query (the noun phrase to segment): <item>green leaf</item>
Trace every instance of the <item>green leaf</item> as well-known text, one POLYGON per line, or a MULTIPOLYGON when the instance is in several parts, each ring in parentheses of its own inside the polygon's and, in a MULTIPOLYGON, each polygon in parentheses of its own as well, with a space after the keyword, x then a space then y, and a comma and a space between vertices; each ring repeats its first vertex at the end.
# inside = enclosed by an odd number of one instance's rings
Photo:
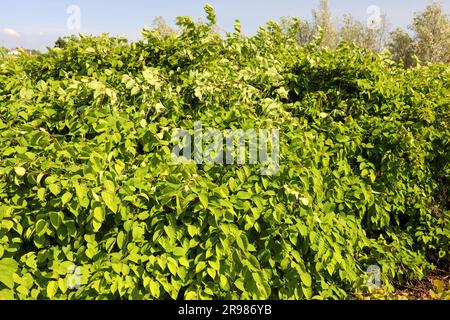
POLYGON ((77 183, 75 184, 74 185, 76 193, 77 196, 80 201, 86 197, 87 193, 86 187, 83 185, 81 185, 77 183))
POLYGON ((210 4, 206 4, 204 8, 204 9, 207 14, 207 18, 209 22, 211 25, 215 25, 217 21, 216 18, 216 14, 213 8, 210 4))
POLYGON ((195 272, 198 273, 202 271, 202 270, 206 268, 207 264, 203 261, 199 261, 201 262, 198 262, 195 268, 195 272))
POLYGON ((105 211, 103 207, 99 206, 98 206, 94 208, 93 217, 99 222, 103 222, 105 218, 105 211))
POLYGON ((46 192, 46 189, 44 188, 39 188, 37 192, 37 196, 40 201, 44 201, 46 200, 45 196, 46 192))
POLYGON ((68 288, 67 284, 67 280, 62 278, 59 278, 58 281, 58 286, 62 293, 66 293, 68 288))
POLYGON ((312 284, 312 279, 309 273, 305 272, 301 272, 300 275, 301 280, 303 285, 304 285, 309 288, 312 284))
POLYGON ((101 194, 102 198, 106 205, 112 212, 116 213, 118 209, 118 208, 115 195, 113 192, 109 191, 103 191, 101 194))
POLYGON ((55 183, 51 184, 50 183, 49 188, 50 192, 56 196, 61 192, 61 188, 59 184, 55 183))
POLYGON ((220 275, 220 285, 223 290, 229 290, 229 286, 227 277, 224 275, 220 275))
POLYGON ((10 289, 13 289, 14 285, 13 274, 17 271, 18 267, 18 263, 14 260, 10 258, 4 258, 0 260, 0 282, 2 283, 10 289))
POLYGON ((165 233, 166 233, 168 237, 172 240, 172 239, 176 239, 176 230, 171 226, 164 226, 165 233))
POLYGON ((62 222, 63 216, 62 218, 62 213, 58 212, 51 212, 49 213, 50 219, 50 221, 52 225, 55 229, 58 229, 62 222))
POLYGON ((13 291, 6 289, 2 289, 4 290, 0 290, 0 300, 15 300, 13 291))
POLYGON ((15 167, 14 169, 16 174, 19 176, 21 176, 25 175, 26 171, 26 169, 22 167, 15 167))
POLYGON ((248 192, 242 191, 241 191, 237 193, 237 197, 242 200, 247 200, 252 198, 252 194, 248 192))
POLYGON ((69 202, 72 198, 72 194, 70 192, 66 192, 62 197, 62 204, 64 205, 69 202))
POLYGON ((105 180, 103 183, 107 191, 111 191, 109 192, 114 193, 115 191, 115 186, 114 182, 113 182, 109 180, 105 180))
POLYGON ((94 232, 98 232, 100 229, 102 225, 102 222, 98 221, 95 219, 93 219, 92 222, 92 226, 94 230, 94 232))
POLYGON ((198 226, 192 225, 188 225, 187 228, 189 235, 192 237, 197 236, 195 235, 200 235, 200 228, 198 226))
POLYGON ((176 275, 177 273, 177 271, 178 267, 176 262, 172 260, 170 260, 167 265, 169 270, 172 274, 172 275, 176 275))
POLYGON ((47 295, 49 299, 53 299, 56 294, 58 290, 58 282, 56 281, 50 281, 47 285, 47 295))
POLYGON ((158 298, 159 298, 160 294, 160 284, 158 282, 154 281, 150 281, 150 291, 153 297, 158 298))
POLYGON ((118 233, 117 240, 117 244, 119 248, 120 249, 124 248, 125 243, 126 239, 126 238, 125 234, 121 231, 118 233))
POLYGON ((196 292, 192 291, 186 291, 185 296, 185 300, 198 300, 198 294, 196 292))
POLYGON ((200 193, 199 196, 200 201, 203 207, 206 208, 208 207, 208 195, 205 193, 200 193))
POLYGON ((245 234, 241 234, 236 238, 236 242, 239 248, 245 252, 249 251, 248 250, 248 244, 249 246, 248 240, 245 234))
POLYGON ((138 86, 134 87, 133 87, 131 91, 131 95, 133 96, 137 95, 140 91, 140 87, 136 87, 138 86))
POLYGON ((216 270, 215 270, 212 268, 207 268, 207 272, 209 276, 213 279, 215 279, 216 275, 216 270))
POLYGON ((41 236, 45 234, 47 230, 48 224, 46 221, 41 219, 36 224, 36 232, 38 236, 41 236))
POLYGON ((173 254, 178 257, 181 257, 186 255, 186 250, 184 248, 180 247, 176 247, 173 251, 173 254))

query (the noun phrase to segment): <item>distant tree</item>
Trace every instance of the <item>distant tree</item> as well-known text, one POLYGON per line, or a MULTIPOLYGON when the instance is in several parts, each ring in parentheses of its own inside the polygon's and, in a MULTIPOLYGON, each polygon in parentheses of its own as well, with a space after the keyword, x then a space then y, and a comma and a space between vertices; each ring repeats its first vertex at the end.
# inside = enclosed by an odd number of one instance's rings
POLYGON ((296 40, 300 45, 303 45, 311 42, 313 39, 316 32, 315 28, 313 24, 305 20, 305 21, 298 19, 294 17, 282 17, 280 21, 281 31, 289 37, 296 40))
POLYGON ((380 52, 386 48, 390 50, 395 61, 403 61, 406 67, 414 66, 417 60, 416 55, 423 63, 433 62, 450 63, 450 16, 444 13, 441 4, 435 2, 429 5, 421 12, 416 13, 413 21, 409 28, 412 32, 411 36, 405 31, 399 28, 389 33, 389 24, 386 15, 381 15, 380 20, 374 24, 365 23, 356 19, 349 14, 345 15, 339 27, 334 23, 330 13, 328 0, 321 0, 318 9, 313 11, 313 20, 309 21, 286 17, 279 20, 282 32, 295 40, 301 45, 312 42, 320 27, 323 33, 321 46, 332 49, 340 41, 350 42, 374 52, 380 52))
POLYGON ((176 34, 176 30, 171 27, 167 24, 165 20, 162 16, 159 16, 155 18, 152 23, 152 28, 157 31, 161 34, 161 36, 165 37, 176 34))
POLYGON ((324 47, 330 48, 334 48, 336 43, 336 37, 330 11, 329 6, 328 0, 320 0, 320 2, 318 10, 313 10, 313 17, 315 26, 318 27, 320 26, 323 31, 323 36, 321 44, 324 47))
POLYGON ((376 52, 380 52, 386 48, 389 36, 389 23, 386 15, 382 14, 379 21, 375 27, 369 27, 366 23, 364 30, 365 30, 365 34, 362 46, 368 49, 376 52))
POLYGON ((342 24, 337 34, 337 40, 356 44, 374 52, 380 52, 385 48, 388 35, 388 22, 386 16, 382 15, 380 20, 376 28, 370 27, 366 24, 356 19, 349 14, 344 15, 342 24))
POLYGON ((410 29, 414 32, 415 36, 414 38, 416 54, 422 62, 441 62, 446 63, 450 62, 450 19, 449 15, 444 14, 441 4, 434 2, 426 7, 424 11, 416 14, 410 29))
POLYGON ((364 26, 362 22, 353 18, 352 14, 344 14, 343 21, 338 33, 338 37, 340 41, 343 41, 351 43, 352 42, 358 44, 362 44, 364 31, 363 33, 364 26))
POLYGON ((312 11, 313 21, 302 20, 292 17, 283 17, 280 21, 281 30, 291 38, 295 39, 299 44, 303 45, 311 42, 317 34, 320 26, 323 33, 321 44, 322 47, 330 48, 334 48, 336 43, 334 27, 329 7, 328 0, 321 0, 318 9, 312 11))
POLYGON ((59 37, 56 41, 54 46, 55 48, 59 48, 64 49, 66 45, 66 42, 63 37, 59 37))
POLYGON ((217 23, 214 23, 212 24, 203 18, 201 17, 199 17, 195 22, 196 25, 199 26, 204 26, 209 25, 209 33, 213 34, 220 35, 221 30, 217 23))
POLYGON ((415 53, 415 49, 414 40, 407 32, 400 28, 399 28, 390 33, 390 40, 388 44, 388 47, 392 54, 394 60, 399 62, 403 60, 405 67, 410 67, 414 66, 416 61, 414 57, 415 53))

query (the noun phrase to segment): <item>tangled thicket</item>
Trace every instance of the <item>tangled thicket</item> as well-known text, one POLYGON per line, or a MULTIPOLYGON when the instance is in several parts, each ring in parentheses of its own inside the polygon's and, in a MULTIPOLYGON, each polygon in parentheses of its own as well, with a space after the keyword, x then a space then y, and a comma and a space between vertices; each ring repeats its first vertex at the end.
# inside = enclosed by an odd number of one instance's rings
POLYGON ((143 40, 130 44, 123 38, 81 36, 66 40, 65 46, 35 57, 23 56, 0 63, 0 297, 25 299, 64 298, 74 299, 257 298, 343 298, 365 290, 368 265, 379 265, 382 270, 382 285, 390 291, 395 283, 422 277, 437 264, 449 261, 450 111, 450 66, 432 65, 406 70, 382 54, 372 54, 361 48, 342 43, 336 50, 319 49, 320 38, 310 45, 300 47, 272 23, 252 37, 242 37, 237 22, 235 32, 223 38, 211 31, 216 14, 207 6, 208 23, 198 24, 188 17, 177 18, 182 34, 165 36, 152 29, 143 31, 143 40), (201 121, 203 126, 224 130, 230 128, 280 128, 280 169, 275 176, 261 176, 259 165, 172 164, 171 160, 171 132, 173 128, 192 129, 194 121, 201 121), (68 282, 75 272, 81 275, 80 288, 74 291, 68 282))

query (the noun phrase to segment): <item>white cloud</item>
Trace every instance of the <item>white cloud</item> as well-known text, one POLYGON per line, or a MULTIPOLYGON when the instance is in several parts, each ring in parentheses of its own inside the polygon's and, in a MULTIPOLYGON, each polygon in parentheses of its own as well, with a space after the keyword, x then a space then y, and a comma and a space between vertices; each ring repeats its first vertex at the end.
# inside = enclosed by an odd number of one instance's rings
POLYGON ((11 28, 4 28, 2 31, 4 34, 15 37, 20 37, 20 33, 19 33, 15 30, 11 28))

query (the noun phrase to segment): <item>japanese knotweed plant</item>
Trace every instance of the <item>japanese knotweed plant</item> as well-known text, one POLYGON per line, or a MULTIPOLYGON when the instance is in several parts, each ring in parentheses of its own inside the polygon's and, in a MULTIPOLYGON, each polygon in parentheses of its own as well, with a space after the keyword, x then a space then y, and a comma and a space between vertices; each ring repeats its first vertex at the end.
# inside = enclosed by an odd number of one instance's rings
POLYGON ((284 35, 275 23, 270 23, 251 37, 243 37, 237 22, 234 32, 223 37, 211 31, 216 19, 213 9, 207 7, 208 22, 202 25, 187 17, 177 18, 181 33, 163 36, 154 30, 143 30, 143 40, 129 43, 123 38, 76 36, 66 39, 65 46, 34 57, 24 55, 0 62, 0 299, 346 299, 367 289, 367 266, 374 265, 381 267, 381 286, 391 292, 396 283, 424 276, 427 271, 449 262, 450 100, 450 66, 431 65, 405 70, 382 54, 374 54, 344 42, 334 51, 320 49, 319 40, 302 47, 284 35), (225 165, 187 163, 178 165, 171 161, 171 131, 176 128, 191 130, 197 120, 207 129, 280 129, 280 166, 276 175, 260 175, 261 165, 243 164, 225 165))

